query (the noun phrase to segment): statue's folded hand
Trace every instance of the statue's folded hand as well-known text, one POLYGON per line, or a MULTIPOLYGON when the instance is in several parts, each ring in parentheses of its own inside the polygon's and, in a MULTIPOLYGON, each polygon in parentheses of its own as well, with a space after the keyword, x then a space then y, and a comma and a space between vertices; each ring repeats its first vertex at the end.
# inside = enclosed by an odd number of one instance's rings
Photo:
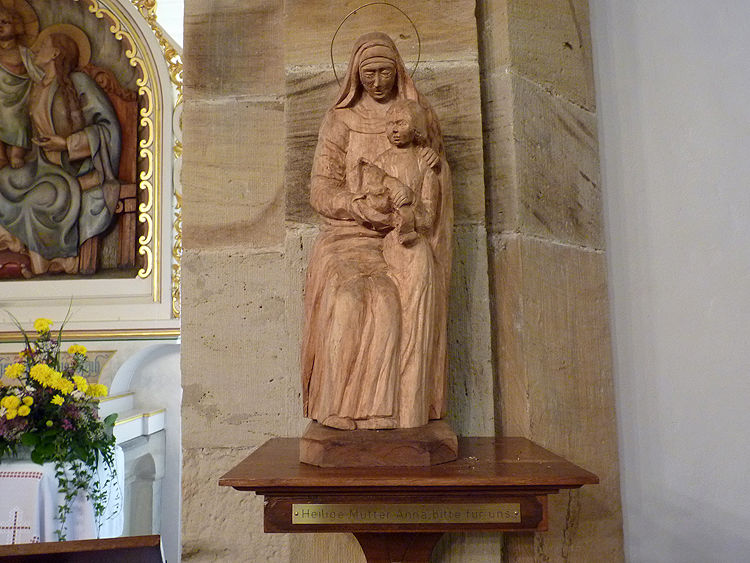
POLYGON ((67 150, 67 142, 65 138, 56 135, 52 135, 49 137, 38 137, 32 138, 32 141, 46 151, 62 151, 67 150))
POLYGON ((356 196, 351 203, 351 209, 353 218, 360 224, 367 227, 376 230, 384 230, 393 226, 393 217, 391 213, 387 213, 380 211, 371 205, 370 196, 356 196))
POLYGON ((396 208, 397 208, 414 203, 414 192, 406 185, 394 177, 387 176, 384 183, 388 188, 390 194, 390 198, 396 208))

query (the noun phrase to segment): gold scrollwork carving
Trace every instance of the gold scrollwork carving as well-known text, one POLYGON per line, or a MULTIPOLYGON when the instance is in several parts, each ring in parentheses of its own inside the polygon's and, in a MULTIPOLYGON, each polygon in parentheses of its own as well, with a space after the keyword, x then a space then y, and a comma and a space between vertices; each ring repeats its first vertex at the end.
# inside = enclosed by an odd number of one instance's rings
POLYGON ((141 246, 138 251, 140 255, 145 255, 147 267, 140 270, 138 274, 140 278, 147 278, 151 273, 151 269, 153 262, 151 253, 151 249, 147 246, 141 246))
POLYGON ((169 69, 170 77, 177 90, 178 94, 175 106, 179 105, 182 101, 183 91, 183 83, 182 79, 183 65, 180 54, 175 47, 164 34, 161 27, 157 24, 156 7, 156 0, 130 0, 145 19, 152 29, 163 51, 166 62, 169 69))
MULTIPOLYGON (((176 88, 177 94, 174 106, 175 110, 183 102, 183 65, 179 51, 165 35, 157 22, 156 9, 156 0, 130 0, 148 23, 162 48, 172 82, 176 88)), ((174 238, 172 250, 173 263, 172 268, 172 310, 175 318, 179 318, 181 313, 180 300, 180 292, 182 245, 182 234, 181 195, 176 189, 174 193, 176 200, 174 222, 174 238)), ((182 144, 179 140, 174 143, 173 151, 176 159, 182 158, 182 144)))
MULTIPOLYGON (((84 1, 88 6, 88 11, 100 19, 106 18, 110 25, 109 29, 112 34, 126 45, 125 53, 130 65, 139 70, 139 76, 136 82, 141 100, 140 118, 141 134, 145 136, 139 141, 140 155, 144 160, 144 169, 140 175, 139 189, 146 194, 146 208, 142 203, 139 207, 139 222, 147 225, 146 233, 138 239, 139 244, 138 253, 146 258, 144 267, 139 270, 138 277, 147 278, 153 274, 154 300, 158 300, 160 286, 158 278, 159 269, 154 262, 161 259, 157 253, 158 245, 151 246, 159 218, 150 215, 154 200, 158 197, 153 184, 149 179, 154 175, 154 165, 159 162, 159 147, 155 144, 156 134, 154 121, 150 118, 156 110, 153 85, 153 78, 156 74, 146 60, 146 50, 132 33, 122 27, 121 21, 127 20, 115 5, 111 9, 98 0, 74 0, 75 2, 84 1)), ((155 2, 151 2, 151 10, 155 9, 155 2)), ((139 7, 141 14, 146 16, 139 7)))
MULTIPOLYGON (((154 237, 159 217, 155 216, 158 209, 155 202, 161 192, 154 187, 155 168, 159 162, 159 147, 155 145, 156 129, 153 117, 155 110, 154 90, 144 55, 139 56, 138 44, 132 35, 119 23, 126 18, 118 18, 98 0, 83 0, 88 2, 88 9, 99 18, 107 17, 111 25, 110 30, 117 39, 127 43, 126 55, 131 65, 141 71, 137 83, 142 102, 140 123, 144 137, 139 141, 140 155, 144 160, 139 187, 145 193, 146 201, 139 206, 139 222, 147 224, 147 231, 144 236, 139 237, 139 254, 146 257, 145 267, 139 271, 138 276, 147 279, 153 272, 155 298, 158 291, 158 263, 160 256, 153 255, 159 250, 154 237), (154 242, 154 248, 146 246, 154 242)), ((163 52, 171 80, 177 92, 174 108, 183 102, 183 83, 182 79, 183 65, 178 48, 172 44, 157 22, 156 9, 156 0, 130 0, 151 28, 163 52)), ((180 292, 179 288, 182 250, 181 241, 182 236, 181 195, 175 191, 177 202, 173 224, 175 233, 172 251, 172 285, 173 313, 176 318, 180 316, 179 298, 180 292)), ((175 158, 182 158, 182 142, 176 141, 173 148, 175 158)))
POLYGON ((182 197, 180 193, 175 193, 175 218, 173 226, 175 231, 175 240, 172 252, 173 259, 172 272, 173 285, 172 286, 172 312, 175 317, 179 318, 181 314, 181 291, 180 287, 181 268, 180 268, 182 253, 182 217, 181 213, 182 205, 182 197))
POLYGON ((147 198, 145 202, 140 203, 138 210, 143 213, 148 213, 152 210, 153 206, 154 199, 150 196, 153 191, 152 186, 150 182, 141 175, 141 185, 146 188, 146 192, 147 198))
POLYGON ((139 222, 147 224, 146 234, 139 237, 139 241, 142 246, 147 246, 151 241, 153 237, 153 226, 150 214, 144 213, 139 214, 139 222))

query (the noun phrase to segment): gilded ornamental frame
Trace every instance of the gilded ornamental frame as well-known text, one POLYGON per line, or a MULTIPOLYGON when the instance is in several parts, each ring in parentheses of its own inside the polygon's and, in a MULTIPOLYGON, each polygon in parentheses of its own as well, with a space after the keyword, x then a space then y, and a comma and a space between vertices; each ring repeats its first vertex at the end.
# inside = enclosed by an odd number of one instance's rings
MULTIPOLYGON (((138 119, 138 169, 137 188, 139 192, 137 212, 138 231, 136 251, 140 259, 137 273, 133 278, 115 279, 82 279, 48 278, 0 282, 0 309, 11 311, 24 325, 41 316, 60 322, 72 308, 65 335, 81 340, 146 339, 170 339, 179 337, 181 245, 181 189, 179 179, 181 155, 182 64, 181 51, 156 21, 156 0, 57 0, 63 23, 69 8, 73 24, 87 17, 96 20, 118 41, 129 65, 137 71, 138 119)), ((0 343, 18 340, 20 335, 5 315, 0 320, 0 343)), ((31 6, 45 0, 26 0, 31 6)))

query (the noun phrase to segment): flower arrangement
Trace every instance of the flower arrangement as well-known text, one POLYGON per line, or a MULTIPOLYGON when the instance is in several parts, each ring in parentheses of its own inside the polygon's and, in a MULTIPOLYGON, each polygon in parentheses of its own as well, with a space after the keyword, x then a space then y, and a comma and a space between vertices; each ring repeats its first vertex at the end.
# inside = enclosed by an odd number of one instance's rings
POLYGON ((0 387, 0 459, 17 454, 18 445, 31 449, 31 461, 39 464, 54 462, 60 493, 64 493, 64 501, 58 509, 59 528, 56 533, 61 541, 65 539, 66 518, 70 512, 73 500, 83 492, 94 504, 96 521, 100 522, 106 507, 109 481, 100 483, 96 476, 99 463, 107 463, 110 482, 114 476, 114 454, 115 442, 112 431, 116 415, 111 415, 101 421, 98 414, 99 398, 107 394, 107 386, 88 382, 85 377, 86 349, 79 345, 69 346, 67 358, 61 354, 62 327, 55 339, 50 331, 52 320, 41 318, 33 322, 36 335, 32 340, 17 320, 12 318, 24 336, 25 345, 16 362, 4 368, 4 383, 0 387))

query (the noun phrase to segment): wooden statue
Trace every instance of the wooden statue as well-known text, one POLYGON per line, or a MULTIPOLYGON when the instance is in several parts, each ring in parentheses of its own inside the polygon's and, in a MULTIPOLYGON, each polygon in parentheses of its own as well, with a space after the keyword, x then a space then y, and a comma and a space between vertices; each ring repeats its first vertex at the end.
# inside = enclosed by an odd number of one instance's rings
POLYGON ((355 44, 338 98, 326 115, 320 129, 311 177, 311 205, 325 220, 309 261, 305 298, 305 328, 302 353, 304 415, 326 426, 343 430, 417 428, 445 415, 446 375, 446 323, 453 219, 451 181, 439 124, 431 106, 415 87, 391 38, 378 32, 364 35, 355 44))

